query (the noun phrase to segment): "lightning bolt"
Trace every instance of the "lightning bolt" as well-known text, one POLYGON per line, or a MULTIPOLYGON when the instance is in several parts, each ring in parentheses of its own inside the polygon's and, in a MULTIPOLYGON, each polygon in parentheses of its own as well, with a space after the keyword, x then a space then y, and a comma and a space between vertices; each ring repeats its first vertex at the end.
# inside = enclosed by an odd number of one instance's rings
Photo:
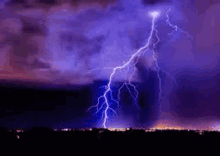
POLYGON ((193 39, 193 38, 188 32, 184 31, 176 25, 172 24, 171 25, 170 19, 168 14, 171 10, 172 9, 168 9, 166 13, 167 20, 166 21, 167 24, 175 30, 171 31, 173 32, 168 35, 172 35, 173 33, 178 31, 178 30, 187 35, 188 38, 193 39))
MULTIPOLYGON (((150 17, 151 15, 152 21, 151 30, 146 44, 134 53, 127 62, 124 62, 122 66, 118 66, 112 69, 113 70, 109 78, 109 80, 106 86, 104 86, 105 90, 102 96, 99 97, 96 105, 92 106, 88 109, 86 110, 88 111, 92 108, 96 108, 96 112, 95 114, 99 112, 103 107, 105 104, 105 106, 104 110, 102 114, 103 122, 103 127, 106 128, 106 124, 109 117, 107 112, 111 111, 115 114, 117 114, 115 110, 111 107, 115 103, 119 108, 120 104, 119 106, 120 97, 119 96, 123 87, 127 88, 131 96, 135 101, 135 104, 138 96, 138 92, 135 86, 131 83, 133 76, 135 72, 135 66, 137 63, 141 55, 142 54, 148 50, 149 50, 149 46, 151 42, 152 37, 155 31, 155 35, 157 39, 157 42, 153 44, 153 49, 156 47, 156 46, 160 41, 158 34, 158 32, 155 26, 155 22, 160 13, 161 12, 154 11, 149 13, 150 17), (112 80, 118 70, 124 69, 127 67, 129 68, 130 63, 134 67, 132 73, 128 79, 128 82, 124 82, 118 91, 118 97, 117 95, 118 100, 113 99, 112 91, 112 80), (130 86, 134 89, 135 95, 133 95, 131 90, 130 90, 128 86, 130 86), (105 101, 100 104, 101 99, 105 101), (110 97, 110 98, 107 97, 111 96, 110 97)), ((175 85, 177 84, 175 80, 167 73, 161 69, 158 65, 158 64, 155 51, 153 50, 153 55, 152 57, 156 68, 157 75, 159 82, 159 104, 161 103, 162 89, 161 82, 161 78, 160 74, 161 72, 166 74, 167 76, 171 78, 175 85)), ((188 35, 190 35, 188 33, 179 28, 175 25, 171 24, 170 20, 169 19, 168 12, 171 10, 169 9, 166 13, 167 18, 166 23, 171 27, 174 29, 172 33, 175 31, 180 30, 188 35)))

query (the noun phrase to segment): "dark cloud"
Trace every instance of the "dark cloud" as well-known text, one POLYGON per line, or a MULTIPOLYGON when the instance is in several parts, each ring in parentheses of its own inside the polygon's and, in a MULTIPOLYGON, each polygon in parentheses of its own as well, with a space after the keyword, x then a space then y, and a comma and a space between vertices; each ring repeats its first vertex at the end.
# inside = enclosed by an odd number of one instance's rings
POLYGON ((57 4, 57 0, 38 0, 38 4, 39 3, 46 5, 53 5, 57 4))
POLYGON ((27 0, 11 0, 10 3, 13 4, 23 4, 27 2, 27 0))
POLYGON ((31 35, 47 35, 47 27, 46 27, 44 19, 42 19, 34 17, 21 17, 22 29, 22 33, 27 33, 31 35))
POLYGON ((163 3, 170 3, 174 0, 142 0, 142 4, 146 5, 146 6, 150 5, 154 5, 160 3, 158 4, 163 3))
POLYGON ((33 63, 31 65, 32 67, 37 68, 50 68, 51 66, 49 63, 40 61, 39 59, 35 58, 33 63))

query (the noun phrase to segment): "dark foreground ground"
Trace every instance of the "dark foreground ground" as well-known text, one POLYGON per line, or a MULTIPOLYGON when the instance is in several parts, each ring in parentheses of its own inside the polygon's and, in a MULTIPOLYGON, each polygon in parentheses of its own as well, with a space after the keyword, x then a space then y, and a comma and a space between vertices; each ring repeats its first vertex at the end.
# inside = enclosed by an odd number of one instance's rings
POLYGON ((212 132, 204 131, 202 135, 195 131, 173 130, 165 130, 163 131, 157 130, 153 132, 146 132, 143 130, 129 130, 122 132, 110 131, 102 129, 96 129, 81 131, 83 130, 67 131, 55 131, 51 129, 41 128, 33 128, 35 129, 25 130, 19 133, 16 131, 1 130, 0 134, 1 140, 1 152, 6 150, 7 154, 4 155, 16 155, 20 154, 25 155, 67 155, 92 155, 96 154, 107 155, 147 155, 153 152, 153 155, 162 155, 173 154, 177 155, 182 154, 192 154, 192 152, 197 152, 195 153, 201 152, 206 149, 210 150, 219 148, 220 134, 219 132, 212 132))

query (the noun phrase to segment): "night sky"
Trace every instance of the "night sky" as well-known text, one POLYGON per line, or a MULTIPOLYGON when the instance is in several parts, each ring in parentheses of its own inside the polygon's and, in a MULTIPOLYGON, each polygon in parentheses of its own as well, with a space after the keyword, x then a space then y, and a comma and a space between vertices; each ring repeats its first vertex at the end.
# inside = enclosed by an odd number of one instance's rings
MULTIPOLYGON (((88 109, 97 104, 99 96, 103 95, 112 72, 114 67, 123 65, 140 48, 146 45, 151 31, 152 19, 148 12, 156 11, 160 13, 155 22, 155 30, 148 48, 140 56, 135 65, 131 64, 122 70, 117 70, 112 80, 112 98, 119 100, 120 106, 113 102, 111 106, 118 114, 108 111, 107 127, 152 127, 160 125, 165 125, 169 127, 200 128, 205 129, 209 128, 220 129, 220 108, 219 104, 220 98, 220 73, 219 57, 220 45, 220 24, 219 13, 220 3, 216 0, 184 0, 180 2, 173 0, 105 0, 101 1, 95 0, 70 0, 64 2, 60 0, 37 1, 3 0, 0 5, 0 90, 1 94, 0 113, 0 126, 14 128, 19 127, 26 128, 36 126, 50 126, 58 128, 102 127, 104 106, 97 114, 95 107, 88 109), (124 86, 120 91, 120 96, 118 96, 120 86, 129 79, 133 72, 131 83, 136 86, 137 94, 132 86, 124 86), (178 26, 177 30, 168 23, 178 26), (154 51, 157 62, 153 61, 154 51), (160 84, 162 92, 160 101, 160 84), (132 96, 137 97, 135 102, 132 96), (160 68, 158 72, 156 64, 160 68)), ((103 103, 103 98, 98 102, 103 103)))

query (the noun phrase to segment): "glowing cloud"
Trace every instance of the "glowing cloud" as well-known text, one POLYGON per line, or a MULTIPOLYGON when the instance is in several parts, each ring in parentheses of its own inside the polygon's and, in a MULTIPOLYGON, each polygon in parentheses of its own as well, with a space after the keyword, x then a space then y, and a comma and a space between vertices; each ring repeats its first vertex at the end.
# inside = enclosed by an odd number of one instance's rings
POLYGON ((154 18, 158 17, 160 14, 160 12, 156 11, 151 12, 149 13, 151 17, 152 16, 154 18))
MULTIPOLYGON (((140 57, 143 53, 148 53, 152 51, 154 52, 148 57, 152 57, 157 75, 159 83, 159 93, 158 91, 159 99, 159 104, 161 103, 161 99, 162 91, 161 81, 160 72, 164 73, 172 79, 175 83, 176 85, 176 81, 171 78, 169 74, 164 71, 159 67, 156 55, 154 49, 160 40, 158 34, 158 32, 155 26, 155 22, 160 13, 157 11, 149 12, 149 16, 153 17, 151 26, 151 30, 146 44, 140 48, 133 54, 132 54, 128 60, 121 65, 115 67, 109 77, 109 79, 107 85, 105 86, 105 90, 103 94, 98 98, 98 102, 95 106, 91 106, 87 111, 91 109, 91 108, 95 108, 97 109, 96 113, 97 113, 102 109, 104 109, 102 113, 103 121, 103 128, 107 128, 106 124, 109 117, 109 111, 112 111, 116 115, 116 111, 112 107, 119 106, 119 102, 120 100, 119 96, 121 89, 125 86, 128 90, 133 99, 136 101, 138 94, 138 90, 137 92, 136 86, 131 83, 135 70, 135 65, 137 64, 140 57), (121 87, 119 88, 118 95, 118 100, 114 99, 112 94, 113 92, 113 77, 118 73, 115 73, 119 70, 125 69, 129 66, 133 66, 133 72, 130 76, 128 80, 127 79, 128 82, 125 81, 121 87), (133 95, 128 86, 129 84, 133 89, 134 87, 135 94, 136 96, 133 95), (105 102, 99 103, 102 98, 105 102), (151 38, 156 37, 156 41, 155 41, 151 38), (153 45, 152 47, 150 46, 153 45)), ((166 13, 167 17, 166 23, 175 30, 174 31, 180 30, 182 32, 188 34, 188 33, 182 30, 175 25, 174 24, 173 26, 169 20, 168 12, 170 11, 169 9, 166 13)))
MULTIPOLYGON (((100 111, 101 107, 102 109, 104 104, 105 104, 105 106, 103 114, 104 116, 103 127, 106 128, 106 123, 108 118, 108 113, 110 110, 114 113, 116 114, 116 112, 112 107, 111 109, 111 105, 115 103, 119 106, 119 101, 120 99, 118 97, 118 101, 114 99, 113 100, 112 89, 112 80, 115 75, 117 70, 120 70, 125 68, 131 64, 132 64, 133 68, 136 65, 141 54, 149 49, 149 45, 151 44, 151 40, 153 35, 153 32, 156 31, 155 26, 156 13, 155 13, 152 20, 151 31, 147 42, 145 46, 142 47, 136 52, 132 55, 131 56, 129 60, 122 65, 114 68, 109 78, 109 81, 106 87, 106 89, 102 96, 99 97, 97 105, 90 107, 88 110, 94 107, 98 108, 97 109, 96 113, 100 111), (99 102, 103 97, 104 101, 99 108, 99 102), (108 98, 108 95, 110 95, 110 98, 108 98), (134 59, 137 58, 136 60, 134 59)), ((127 85, 131 85, 133 87, 137 94, 139 94, 138 93, 134 85, 131 84, 132 74, 131 75, 130 79, 129 77, 129 82, 126 82, 120 87, 119 92, 120 95, 120 91, 124 85, 128 88, 127 85)), ((159 74, 158 75, 159 81, 161 81, 159 74)), ((161 97, 161 90, 159 94, 159 97, 161 97)), ((157 65, 157 71, 159 72, 159 69, 157 65)), ((161 89, 161 84, 160 86, 160 91, 161 89)), ((154 59, 156 58, 153 55, 154 59)), ((153 45, 157 44, 157 42, 153 45)), ((129 89, 128 89, 130 93, 131 93, 129 89)), ((155 55, 155 53, 152 54, 155 55)), ((133 98, 132 94, 131 95, 133 98)), ((137 97, 136 95, 136 97, 135 100, 137 97)), ((157 62, 155 63, 157 64, 157 62)))

